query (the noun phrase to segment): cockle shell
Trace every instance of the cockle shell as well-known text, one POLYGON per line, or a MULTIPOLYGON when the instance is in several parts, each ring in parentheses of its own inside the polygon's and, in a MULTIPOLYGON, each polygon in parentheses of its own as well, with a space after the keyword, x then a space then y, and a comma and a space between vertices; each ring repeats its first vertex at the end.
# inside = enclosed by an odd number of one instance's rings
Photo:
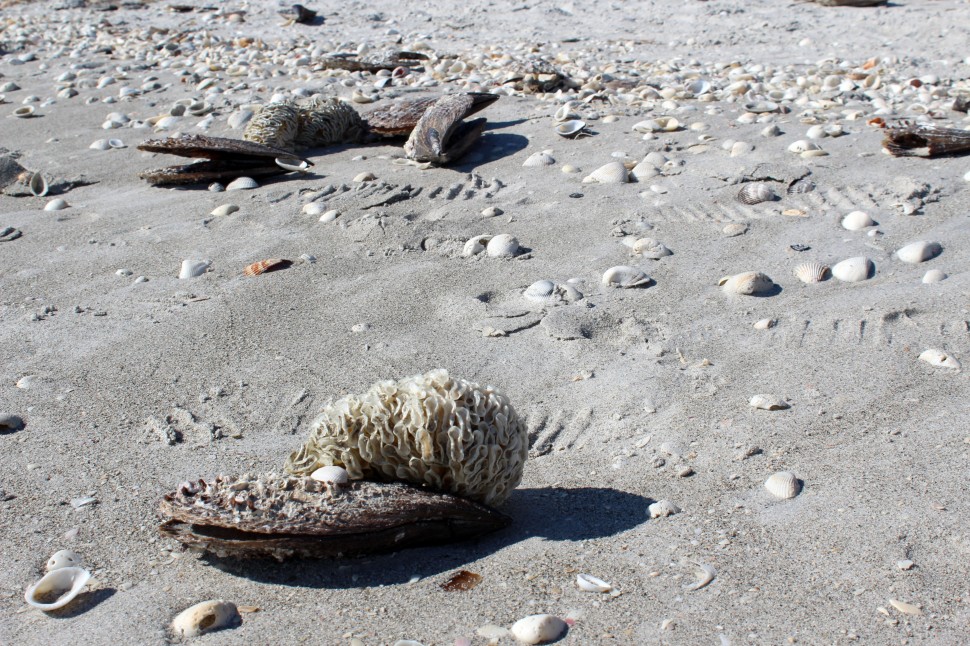
POLYGON ((557 639, 567 628, 566 622, 556 616, 547 614, 538 614, 525 617, 514 623, 510 630, 515 639, 525 644, 541 644, 550 642, 557 639))
POLYGON ((552 165, 556 163, 555 159, 550 154, 545 151, 540 151, 529 156, 522 165, 523 167, 530 168, 540 167, 552 165))
POLYGON ((656 260, 666 256, 672 255, 672 252, 663 244, 651 238, 642 238, 635 241, 631 248, 633 253, 642 257, 656 260))
POLYGON ((625 288, 632 288, 644 286, 648 286, 652 281, 650 277, 640 270, 634 267, 624 265, 613 267, 604 272, 602 279, 603 284, 610 287, 625 288))
POLYGON ((349 482, 349 475, 345 468, 337 466, 325 466, 317 469, 309 475, 316 481, 333 484, 344 484, 349 482))
POLYGON ((901 261, 913 264, 917 264, 933 258, 942 253, 942 246, 936 242, 918 241, 909 244, 899 249, 895 254, 901 261))
POLYGON ((582 133, 586 127, 586 122, 578 119, 571 119, 562 122, 556 125, 555 128, 556 133, 566 138, 572 138, 582 133))
POLYGON ((518 240, 513 236, 509 234, 500 234, 493 237, 487 242, 486 249, 486 254, 490 257, 513 257, 519 253, 520 247, 518 240))
POLYGON ((726 292, 744 295, 752 295, 764 293, 771 291, 775 286, 772 280, 766 275, 760 272, 746 272, 736 275, 724 277, 717 283, 726 292))
POLYGON ((240 177, 228 183, 225 187, 227 191, 238 190, 248 190, 258 188, 259 184, 252 178, 248 177, 240 177))
POLYGON ((867 213, 860 211, 853 211, 846 215, 841 222, 843 228, 853 231, 858 231, 877 224, 867 213))
POLYGON ((650 518, 655 518, 666 517, 682 512, 681 508, 672 502, 667 500, 661 500, 648 505, 648 511, 650 518))
POLYGON ((802 487, 801 483, 793 473, 785 471, 781 471, 772 475, 765 481, 765 488, 775 497, 781 499, 789 499, 798 495, 802 487))
POLYGON ((212 600, 196 604, 179 613, 172 621, 172 630, 177 637, 184 638, 195 637, 218 630, 235 626, 242 622, 236 604, 220 600, 212 600))
POLYGON ((591 183, 614 184, 625 183, 629 182, 629 172, 622 162, 616 161, 604 165, 593 171, 590 175, 583 179, 583 183, 591 183))
POLYGON ((807 262, 796 266, 793 273, 800 280, 805 283, 818 283, 826 280, 830 272, 830 268, 828 266, 818 262, 807 262))
POLYGON ((520 482, 529 446, 527 431, 506 396, 493 388, 451 377, 446 370, 434 370, 397 381, 380 381, 363 394, 346 396, 323 410, 315 420, 307 443, 287 459, 285 470, 296 475, 308 475, 322 466, 343 465, 352 479, 371 478, 387 479, 427 485, 436 490, 452 493, 489 505, 500 505, 520 482))
POLYGON ((643 160, 633 167, 629 174, 636 180, 640 181, 661 175, 660 169, 655 165, 647 160, 643 160))
POLYGON ((961 368, 960 362, 951 355, 942 351, 935 349, 927 349, 919 355, 919 359, 935 367, 940 367, 958 370, 961 368))
POLYGON ((182 262, 179 275, 179 279, 188 279, 200 276, 210 270, 212 264, 212 260, 197 260, 187 259, 182 262))
POLYGON ((737 198, 742 204, 752 205, 775 200, 777 197, 773 190, 767 185, 763 183, 747 183, 742 187, 738 193, 737 198))
POLYGON ((51 556, 46 563, 46 569, 48 572, 67 567, 78 567, 81 563, 81 559, 79 555, 70 550, 60 550, 51 556))
POLYGON ((91 578, 90 572, 80 567, 62 567, 53 570, 44 575, 39 581, 29 587, 25 594, 25 599, 28 604, 44 611, 56 610, 65 606, 76 598, 91 578))
POLYGON ((831 268, 831 272, 834 277, 845 282, 859 282, 868 279, 874 272, 874 266, 871 260, 862 256, 847 259, 838 263, 831 268))
POLYGON ((585 591, 602 593, 609 592, 613 589, 613 586, 609 583, 591 575, 582 573, 577 575, 576 583, 579 588, 585 591))
POLYGON ((244 275, 252 277, 257 276, 261 274, 286 268, 292 265, 292 261, 285 259, 267 259, 253 263, 245 267, 243 271, 244 275))
POLYGON ((785 400, 770 394, 756 394, 749 400, 749 405, 758 409, 773 411, 778 410, 784 410, 791 407, 785 400))
POLYGON ((947 275, 942 270, 936 269, 931 269, 925 273, 921 281, 926 284, 936 283, 946 279, 947 275))
POLYGON ((541 280, 533 283, 523 291, 523 296, 527 299, 536 302, 546 302, 555 299, 555 295, 556 283, 550 280, 541 280))

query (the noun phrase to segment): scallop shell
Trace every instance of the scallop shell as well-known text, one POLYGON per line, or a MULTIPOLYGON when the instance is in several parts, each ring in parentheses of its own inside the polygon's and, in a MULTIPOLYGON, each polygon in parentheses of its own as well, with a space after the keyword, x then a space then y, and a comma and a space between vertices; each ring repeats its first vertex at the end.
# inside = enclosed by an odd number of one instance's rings
POLYGON ((958 370, 961 368, 960 362, 951 355, 936 349, 927 349, 919 355, 919 359, 935 367, 940 367, 958 370))
POLYGON ((520 248, 518 240, 515 237, 508 234, 500 234, 491 238, 486 245, 486 254, 490 257, 513 257, 519 253, 520 248))
POLYGON ((604 165, 593 171, 590 175, 583 179, 583 183, 621 184, 629 182, 629 172, 622 162, 616 161, 604 165))
POLYGON ((798 495, 802 487, 801 483, 793 473, 785 471, 781 471, 770 476, 766 481, 764 487, 775 497, 781 499, 789 499, 798 495))
POLYGON ((756 394, 749 400, 749 405, 757 409, 773 411, 778 410, 784 410, 791 407, 785 400, 770 394, 756 394))
POLYGON ((936 242, 918 241, 909 244, 901 248, 896 252, 896 256, 902 261, 908 263, 917 264, 933 258, 942 253, 942 246, 936 242))
POLYGON ((667 500, 661 500, 648 505, 648 511, 650 518, 655 518, 666 517, 682 512, 681 508, 672 502, 667 500))
POLYGON ((229 191, 236 190, 246 190, 258 188, 259 184, 252 178, 248 177, 239 177, 226 185, 225 190, 229 191))
POLYGON ((91 573, 81 567, 62 567, 53 570, 44 575, 39 581, 29 587, 25 594, 25 599, 28 604, 44 611, 56 610, 65 606, 75 599, 80 593, 91 577, 91 573))
POLYGON ((737 195, 737 199, 743 204, 752 205, 775 200, 777 197, 773 190, 764 183, 746 183, 740 190, 737 195))
POLYGON ((243 271, 244 275, 249 276, 256 276, 261 274, 286 268, 292 265, 292 261, 285 259, 280 259, 267 259, 253 263, 245 267, 243 271))
POLYGON ((805 283, 818 283, 826 280, 830 272, 830 268, 828 266, 818 262, 808 262, 798 265, 794 270, 794 275, 800 280, 805 283))
POLYGON ((45 205, 44 210, 47 211, 52 211, 63 210, 69 208, 69 204, 65 200, 60 198, 57 198, 50 201, 45 205))
POLYGON ((552 165, 556 163, 555 159, 545 151, 540 151, 531 155, 523 162, 522 166, 528 168, 542 167, 552 165))
POLYGON ((867 213, 860 211, 853 211, 846 215, 841 222, 842 227, 848 230, 855 231, 861 230, 877 224, 867 213))
POLYGON ((538 614, 525 617, 514 623, 510 630, 515 639, 525 644, 538 644, 547 643, 557 639, 567 628, 565 621, 553 615, 545 614, 538 614))
POLYGON ((188 279, 200 276, 210 270, 212 264, 212 260, 195 260, 187 259, 182 262, 179 275, 179 279, 188 279))
POLYGON ((173 619, 171 627, 177 637, 186 638, 195 637, 222 629, 232 627, 242 622, 235 604, 221 600, 213 600, 199 603, 192 606, 181 612, 173 619))
POLYGON ((333 484, 346 484, 349 480, 349 474, 343 467, 330 465, 318 468, 310 474, 310 477, 316 481, 333 484))
POLYGON ((81 559, 79 555, 70 550, 60 550, 51 556, 46 563, 46 569, 48 572, 67 567, 79 567, 81 563, 81 559))
POLYGON ((602 279, 603 284, 610 287, 625 288, 632 288, 644 286, 648 286, 653 280, 639 269, 629 266, 615 266, 604 272, 602 279))
POLYGON ((946 279, 947 275, 942 270, 936 269, 931 269, 925 273, 921 281, 925 284, 929 284, 939 282, 946 279))
POLYGON ((752 295, 764 293, 771 291, 775 286, 772 280, 766 275, 760 272, 746 272, 736 275, 724 277, 717 283, 727 292, 743 295, 752 295))
POLYGON ((871 260, 863 256, 849 258, 842 261, 833 266, 831 269, 832 276, 844 282, 858 282, 863 281, 872 276, 875 270, 874 266, 871 260))
POLYGON ((572 138, 582 133, 586 127, 586 122, 578 119, 571 119, 562 122, 556 125, 555 128, 556 133, 567 138, 572 138))
POLYGON ((656 260, 666 256, 672 255, 672 252, 663 244, 651 238, 642 238, 635 241, 632 245, 632 252, 643 257, 656 260))
POLYGON ((610 592, 614 587, 609 583, 591 575, 582 573, 577 575, 576 583, 579 588, 588 592, 597 592, 601 593, 610 592))
POLYGON ((546 302, 555 298, 555 294, 556 284, 550 280, 541 280, 535 282, 524 290, 523 295, 526 299, 536 302, 546 302))

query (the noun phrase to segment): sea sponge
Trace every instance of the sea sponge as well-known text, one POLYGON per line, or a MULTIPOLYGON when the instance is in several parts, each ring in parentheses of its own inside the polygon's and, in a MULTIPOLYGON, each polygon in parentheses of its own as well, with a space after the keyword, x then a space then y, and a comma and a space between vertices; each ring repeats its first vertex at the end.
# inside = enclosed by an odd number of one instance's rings
POLYGON ((505 501, 520 481, 528 450, 527 432, 506 396, 491 388, 450 377, 446 370, 439 369, 397 381, 380 381, 362 395, 349 395, 326 407, 315 420, 307 443, 288 458, 284 470, 295 475, 308 475, 318 468, 331 465, 344 466, 352 479, 396 480, 425 485, 493 506, 505 501))

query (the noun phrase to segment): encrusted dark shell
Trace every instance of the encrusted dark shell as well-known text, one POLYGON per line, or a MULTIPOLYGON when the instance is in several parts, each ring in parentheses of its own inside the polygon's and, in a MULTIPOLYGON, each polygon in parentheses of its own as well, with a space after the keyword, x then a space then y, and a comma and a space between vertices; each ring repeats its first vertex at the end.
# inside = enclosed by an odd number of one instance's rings
POLYGON ((962 154, 970 154, 970 131, 966 130, 945 128, 906 122, 900 122, 886 125, 883 145, 893 156, 910 156, 933 157, 962 154))
POLYGON ((364 119, 370 132, 382 136, 408 136, 424 114, 438 100, 437 96, 428 98, 398 101, 391 104, 374 110, 364 115, 364 119))
POLYGON ((464 93, 444 96, 437 100, 423 115, 416 125, 404 147, 405 155, 414 161, 447 164, 460 158, 476 142, 484 128, 486 120, 480 119, 464 122, 464 118, 483 109, 497 100, 499 96, 485 93, 464 93))

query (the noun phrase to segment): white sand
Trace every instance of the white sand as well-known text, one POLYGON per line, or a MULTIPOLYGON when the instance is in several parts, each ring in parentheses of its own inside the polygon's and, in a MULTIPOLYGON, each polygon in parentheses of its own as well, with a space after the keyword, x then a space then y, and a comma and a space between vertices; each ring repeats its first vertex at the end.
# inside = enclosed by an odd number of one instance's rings
MULTIPOLYGON (((388 644, 410 638, 423 644, 488 643, 475 629, 543 612, 576 619, 561 644, 962 643, 970 630, 967 373, 931 367, 916 357, 933 347, 970 362, 967 158, 893 158, 881 153, 881 133, 865 123, 879 107, 858 91, 853 121, 838 106, 815 113, 848 133, 818 141, 829 156, 803 160, 785 150, 811 127, 800 103, 762 123, 739 124, 740 103, 686 99, 652 111, 595 100, 578 110, 620 117, 587 121, 595 136, 569 141, 553 133, 556 97, 505 96, 484 112, 490 127, 475 150, 455 168, 424 170, 391 163, 401 143, 309 151, 316 175, 284 177, 252 191, 223 193, 151 188, 135 174, 180 160, 136 151, 151 129, 101 129, 110 111, 145 120, 200 92, 174 74, 186 54, 154 57, 149 67, 93 51, 69 58, 74 40, 18 42, 21 21, 45 19, 63 40, 70 25, 96 25, 120 40, 153 26, 264 40, 286 64, 262 82, 218 72, 212 135, 240 137, 225 121, 237 105, 266 103, 274 92, 306 88, 349 97, 352 90, 292 65, 301 52, 424 44, 467 60, 492 47, 521 57, 529 45, 550 58, 561 52, 626 80, 635 67, 658 89, 680 85, 660 64, 676 59, 723 89, 732 63, 809 77, 825 59, 849 72, 875 56, 887 81, 872 97, 894 97, 891 85, 921 76, 936 89, 944 125, 967 127, 966 115, 947 109, 958 90, 968 94, 970 3, 958 0, 904 0, 876 9, 832 8, 770 0, 530 3, 407 4, 381 1, 311 4, 327 19, 323 25, 280 27, 274 3, 247 3, 245 23, 167 12, 165 2, 108 12, 52 9, 57 2, 12 5, 2 11, 0 83, 17 82, 0 107, 0 144, 49 177, 94 182, 62 193, 70 209, 43 212, 47 198, 0 196, 0 226, 21 229, 22 238, 0 244, 0 410, 24 417, 26 429, 0 435, 0 632, 0 644, 165 644, 170 618, 195 602, 217 598, 260 608, 236 628, 198 639, 204 644, 388 644), (279 470, 322 404, 373 383, 438 368, 503 389, 527 422, 534 444, 522 484, 504 508, 514 526, 477 541, 358 560, 216 564, 157 537, 157 502, 181 480, 212 474, 279 470), (48 617, 24 604, 23 594, 54 550, 80 552, 97 582, 69 612, 48 617), (392 205, 352 192, 328 202, 342 214, 329 225, 300 211, 323 187, 348 185, 365 170, 396 191, 409 184, 421 193, 392 205), (638 160, 655 150, 684 163, 644 182, 613 186, 580 183, 619 150, 638 160), (791 270, 805 260, 833 263, 862 254, 876 263, 875 277, 861 283, 801 284, 791 270), (54 99, 61 73, 88 62, 87 78, 118 77, 118 83, 38 108, 34 119, 7 118, 27 95, 54 99), (788 196, 783 182, 768 181, 783 200, 745 207, 734 199, 743 176, 790 180, 808 169, 815 191, 788 196), (510 232, 531 252, 515 260, 460 257, 468 237, 510 232), (544 309, 521 298, 521 290, 539 279, 577 279, 582 301, 544 309), (691 149, 701 132, 685 129, 645 141, 631 126, 663 113, 710 125, 711 146, 691 149), (764 271, 781 289, 767 297, 729 296, 716 287, 720 277, 745 271, 764 271), (648 289, 616 290, 599 283, 606 268, 634 264, 655 279, 648 289), (803 493, 787 502, 771 499, 762 482, 781 469, 804 480, 803 493), (918 266, 901 263, 892 252, 915 239, 941 242, 943 254, 918 266), (251 279, 240 273, 251 261, 304 254, 318 260, 251 279), (630 256, 622 234, 654 237, 674 252, 657 262, 630 256), (445 592, 438 586, 460 568, 485 577, 472 592, 445 592), (112 105, 93 102, 151 78, 164 87, 112 105), (871 213, 880 234, 844 230, 838 222, 853 209, 871 213), (582 592, 573 582, 580 571, 612 582, 619 596, 582 592), (212 259, 213 271, 190 281, 176 278, 184 259, 212 259), (747 405, 758 392, 786 398, 792 408, 768 412, 747 405), (670 518, 648 519, 649 502, 670 499, 684 510, 670 518), (169 447, 153 430, 168 416, 184 440, 169 447), (718 571, 710 586, 689 592, 700 562, 718 571), (554 166, 522 168, 529 154, 551 148, 554 166), (732 158, 720 145, 728 139, 753 143, 754 151, 732 158), (95 152, 88 144, 108 136, 123 139, 125 149, 95 152), (734 220, 748 224, 744 235, 726 238, 721 229, 734 220), (931 267, 949 274, 940 284, 920 283, 931 267), (916 604, 923 615, 903 615, 889 600, 916 604), (227 217, 208 213, 225 202, 241 208, 227 217), (771 122, 784 132, 773 139, 758 134, 771 122), (75 509, 69 501, 91 495, 98 503, 75 509), (11 60, 29 51, 37 59, 17 66, 11 60), (766 331, 752 326, 766 317, 778 322, 766 331), (490 219, 480 213, 492 205, 505 213, 490 219)), ((892 114, 907 115, 921 99, 913 88, 892 114)), ((460 87, 446 83, 402 96, 424 96, 460 87)), ((202 117, 185 117, 178 127, 192 133, 202 117)))

